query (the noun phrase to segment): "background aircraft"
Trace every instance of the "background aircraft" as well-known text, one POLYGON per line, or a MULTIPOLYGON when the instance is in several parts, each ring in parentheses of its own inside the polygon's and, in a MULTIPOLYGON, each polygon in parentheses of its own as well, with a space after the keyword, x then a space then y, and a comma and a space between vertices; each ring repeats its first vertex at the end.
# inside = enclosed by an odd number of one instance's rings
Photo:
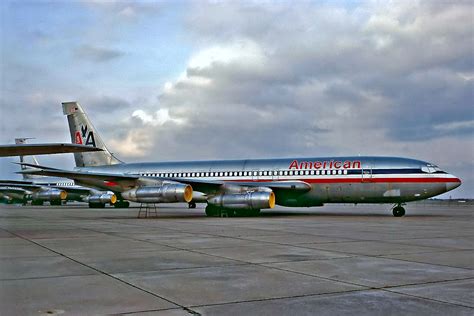
POLYGON ((120 200, 118 204, 122 206, 125 200, 147 203, 174 202, 188 202, 192 206, 197 202, 207 202, 206 214, 210 216, 231 215, 256 215, 261 209, 272 208, 276 204, 284 206, 299 207, 320 206, 326 203, 394 203, 393 215, 398 217, 406 214, 402 204, 406 202, 424 199, 444 193, 458 187, 461 183, 460 179, 443 171, 433 164, 413 159, 392 157, 333 157, 213 161, 168 162, 158 163, 123 163, 110 153, 80 105, 75 102, 63 103, 63 113, 67 115, 72 141, 79 144, 100 148, 101 152, 74 154, 77 168, 73 171, 37 166, 37 170, 22 171, 26 173, 65 177, 73 179, 78 183, 115 192, 120 200))
MULTIPOLYGON (((26 204, 29 200, 34 205, 43 205, 44 202, 48 202, 52 205, 59 205, 68 201, 76 201, 89 203, 89 207, 103 208, 107 204, 113 205, 116 200, 116 196, 111 192, 100 191, 90 188, 75 185, 74 181, 63 178, 55 178, 23 174, 23 181, 5 180, 0 180, 0 195, 5 203, 19 203, 26 204)), ((21 165, 21 163, 25 163, 25 157, 20 155, 20 164, 22 171, 28 171, 28 167, 21 165)), ((16 138, 15 143, 23 146, 28 138, 16 138)), ((30 165, 35 166, 39 165, 35 156, 30 156, 31 161, 30 165)))

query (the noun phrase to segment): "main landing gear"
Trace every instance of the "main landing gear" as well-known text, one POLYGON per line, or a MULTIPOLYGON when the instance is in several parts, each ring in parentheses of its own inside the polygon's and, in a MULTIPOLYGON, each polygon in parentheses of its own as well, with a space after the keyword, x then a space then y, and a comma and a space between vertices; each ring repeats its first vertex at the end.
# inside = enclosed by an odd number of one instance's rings
POLYGON ((122 200, 118 200, 118 202, 117 200, 115 204, 114 202, 114 207, 117 208, 128 208, 130 205, 131 204, 127 201, 122 200))
POLYGON ((398 204, 393 208, 392 213, 393 211, 393 216, 396 217, 401 217, 405 215, 405 208, 400 205, 402 204, 398 204))
POLYGON ((205 209, 205 212, 208 217, 249 217, 258 216, 260 213, 260 209, 226 209, 228 208, 223 209, 223 208, 211 205, 208 204, 205 209))

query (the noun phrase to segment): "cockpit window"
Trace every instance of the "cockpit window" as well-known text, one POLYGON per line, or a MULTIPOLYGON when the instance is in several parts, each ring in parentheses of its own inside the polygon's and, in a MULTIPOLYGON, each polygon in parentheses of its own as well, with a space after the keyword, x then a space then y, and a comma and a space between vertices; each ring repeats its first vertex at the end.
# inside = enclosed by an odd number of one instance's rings
POLYGON ((421 170, 424 172, 429 173, 434 173, 442 170, 438 167, 438 166, 430 164, 429 164, 425 166, 422 166, 421 170))

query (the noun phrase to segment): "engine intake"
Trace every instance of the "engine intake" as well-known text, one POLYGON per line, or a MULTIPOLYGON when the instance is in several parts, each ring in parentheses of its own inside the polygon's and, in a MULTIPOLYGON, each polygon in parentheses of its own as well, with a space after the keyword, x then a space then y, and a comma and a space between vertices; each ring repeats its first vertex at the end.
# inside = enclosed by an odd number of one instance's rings
POLYGON ((67 192, 63 190, 52 188, 54 189, 50 189, 33 193, 32 195, 32 199, 34 200, 47 201, 55 201, 66 200, 67 196, 67 192))
POLYGON ((191 202, 193 195, 193 191, 191 186, 186 184, 166 184, 159 187, 140 187, 129 190, 121 193, 122 197, 127 200, 138 202, 147 203, 161 203, 184 202, 191 202))
POLYGON ((114 205, 117 200, 117 198, 115 194, 110 193, 106 193, 104 194, 96 195, 92 195, 88 197, 87 202, 88 202, 92 204, 104 204, 109 203, 114 205))
POLYGON ((275 206, 275 194, 272 192, 250 192, 243 194, 224 194, 215 196, 209 199, 208 202, 211 205, 229 209, 250 209, 255 210, 259 209, 272 208, 275 206))

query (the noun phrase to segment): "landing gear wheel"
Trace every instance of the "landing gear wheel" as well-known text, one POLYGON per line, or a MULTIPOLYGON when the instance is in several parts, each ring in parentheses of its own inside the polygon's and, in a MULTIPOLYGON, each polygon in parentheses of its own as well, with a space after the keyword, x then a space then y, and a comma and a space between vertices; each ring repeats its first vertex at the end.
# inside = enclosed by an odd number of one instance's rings
POLYGON ((128 208, 130 205, 131 204, 127 201, 120 200, 115 203, 114 202, 114 207, 117 208, 128 208))
POLYGON ((105 203, 89 203, 89 208, 105 208, 105 203))
POLYGON ((405 209, 401 206, 397 206, 393 208, 393 216, 396 217, 401 217, 405 215, 405 209))
POLYGON ((196 203, 194 202, 189 202, 188 205, 189 208, 192 209, 196 208, 196 203))
POLYGON ((205 209, 205 212, 208 217, 220 217, 221 215, 221 210, 220 208, 215 206, 207 205, 205 209))
POLYGON ((252 216, 259 216, 260 212, 260 209, 253 209, 249 211, 249 215, 252 216))

